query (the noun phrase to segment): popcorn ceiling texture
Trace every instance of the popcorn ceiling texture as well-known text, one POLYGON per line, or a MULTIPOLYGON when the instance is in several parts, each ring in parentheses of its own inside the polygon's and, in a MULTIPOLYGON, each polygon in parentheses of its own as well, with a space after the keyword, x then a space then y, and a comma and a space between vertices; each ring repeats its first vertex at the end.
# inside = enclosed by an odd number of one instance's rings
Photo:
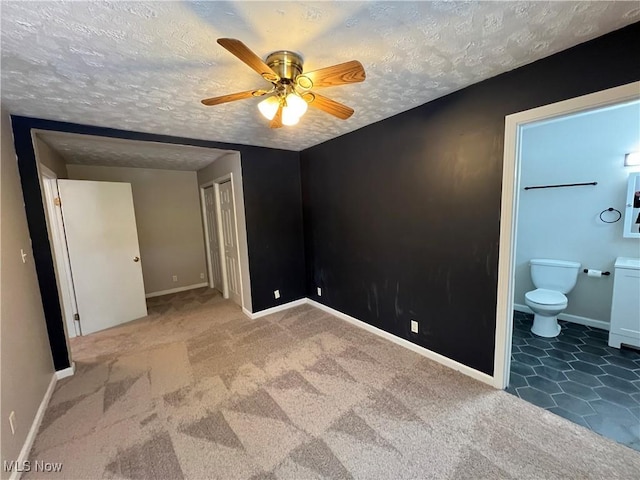
POLYGON ((301 150, 420 105, 474 83, 531 62, 640 20, 638 2, 301 2, 2 2, 2 101, 13 114, 152 133, 295 150, 301 150), (355 108, 355 115, 345 122, 312 108, 296 127, 271 130, 256 108, 259 99, 250 99, 214 107, 201 106, 200 99, 267 86, 259 76, 216 43, 218 37, 239 38, 262 57, 277 49, 289 49, 303 53, 307 71, 354 59, 362 61, 368 76, 364 83, 322 89, 322 94, 355 108))
POLYGON ((38 137, 61 155, 68 164, 164 169, 171 170, 197 171, 207 166, 230 151, 208 148, 143 141, 107 138, 88 135, 48 132, 39 132, 38 137))

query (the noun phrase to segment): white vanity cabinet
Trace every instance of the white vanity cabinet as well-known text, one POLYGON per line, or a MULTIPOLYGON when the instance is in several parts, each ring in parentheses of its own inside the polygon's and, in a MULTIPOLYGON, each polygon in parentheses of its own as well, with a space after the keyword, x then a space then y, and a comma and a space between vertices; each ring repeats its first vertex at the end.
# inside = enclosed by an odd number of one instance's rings
POLYGON ((624 257, 618 257, 615 263, 615 271, 610 330, 609 335, 609 346, 619 348, 623 344, 640 347, 640 259, 624 257))

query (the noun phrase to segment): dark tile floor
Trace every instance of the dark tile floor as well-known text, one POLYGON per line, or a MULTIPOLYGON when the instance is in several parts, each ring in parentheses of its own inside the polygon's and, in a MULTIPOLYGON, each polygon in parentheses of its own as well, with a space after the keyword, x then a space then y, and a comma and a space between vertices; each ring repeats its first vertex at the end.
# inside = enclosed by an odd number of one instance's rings
POLYGON ((608 331, 560 321, 561 333, 555 338, 538 337, 530 332, 534 315, 514 312, 514 321, 510 383, 506 391, 614 440, 640 451, 640 352, 629 348, 616 349, 608 346, 608 331))

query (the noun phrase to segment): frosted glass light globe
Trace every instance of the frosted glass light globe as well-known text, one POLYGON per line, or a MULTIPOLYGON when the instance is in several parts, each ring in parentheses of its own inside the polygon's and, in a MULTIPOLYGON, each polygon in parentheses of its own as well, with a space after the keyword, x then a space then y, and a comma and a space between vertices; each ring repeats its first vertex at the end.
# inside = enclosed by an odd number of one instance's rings
POLYGON ((271 96, 263 100, 258 105, 259 110, 263 116, 269 120, 273 119, 279 107, 279 100, 277 96, 271 96))
POLYGON ((292 114, 299 118, 305 114, 307 110, 307 102, 303 100, 300 96, 294 93, 289 93, 286 98, 286 102, 287 108, 292 110, 292 114))
POLYGON ((290 126, 292 126, 298 123, 300 117, 296 115, 295 114, 294 110, 289 107, 284 106, 282 113, 282 121, 283 125, 290 126))

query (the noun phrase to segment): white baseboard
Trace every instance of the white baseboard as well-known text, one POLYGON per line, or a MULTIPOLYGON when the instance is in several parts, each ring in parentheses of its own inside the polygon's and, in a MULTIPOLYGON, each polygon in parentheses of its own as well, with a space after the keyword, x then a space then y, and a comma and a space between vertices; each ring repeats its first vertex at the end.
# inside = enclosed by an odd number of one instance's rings
POLYGON ((210 286, 207 282, 203 282, 205 283, 194 284, 186 286, 160 291, 153 292, 145 294, 145 298, 150 298, 169 294, 176 293, 193 289, 210 286))
POLYGON ((289 309, 298 306, 303 305, 307 303, 307 298, 300 299, 270 308, 254 313, 243 307, 243 312, 251 319, 256 319, 268 315, 289 309))
POLYGON ((254 313, 243 307, 243 311, 249 318, 254 319, 302 305, 307 304, 311 305, 335 316, 356 326, 419 354, 436 362, 460 372, 484 383, 493 386, 495 382, 493 377, 432 351, 359 320, 325 305, 308 298, 304 298, 298 300, 264 310, 254 313))
POLYGON ((421 355, 429 359, 460 372, 466 375, 489 385, 494 386, 494 378, 491 376, 467 366, 449 358, 432 351, 392 334, 364 322, 311 299, 307 299, 307 303, 317 308, 327 312, 358 327, 368 331, 374 334, 421 355))
MULTIPOLYGON (((57 380, 56 374, 53 374, 51 380, 42 400, 34 418, 31 426, 17 460, 17 465, 23 466, 28 459, 28 457, 39 429, 46 410, 54 390, 57 380)), ((14 470, 8 479, 12 480, 19 480, 23 472, 14 470)))
POLYGON ((62 370, 56 371, 55 374, 57 380, 60 380, 67 377, 73 376, 75 373, 75 362, 72 362, 70 367, 67 368, 62 370))
MULTIPOLYGON (((608 331, 610 330, 610 323, 601 320, 593 319, 586 317, 578 316, 570 314, 562 313, 558 315, 558 319, 569 322, 592 327, 608 331)), ((533 314, 532 310, 526 305, 514 304, 514 310, 525 313, 533 314)))

